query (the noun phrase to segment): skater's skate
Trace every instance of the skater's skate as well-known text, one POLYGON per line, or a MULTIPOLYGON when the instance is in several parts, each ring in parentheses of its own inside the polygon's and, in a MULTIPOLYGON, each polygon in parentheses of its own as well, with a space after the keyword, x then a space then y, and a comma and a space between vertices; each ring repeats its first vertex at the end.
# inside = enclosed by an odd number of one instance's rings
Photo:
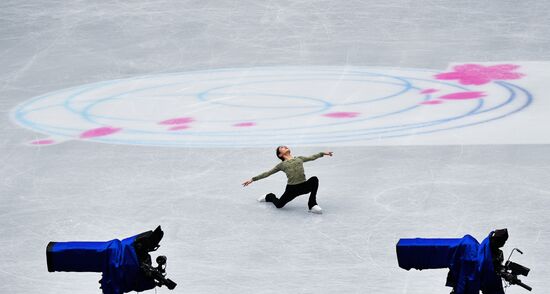
POLYGON ((318 205, 316 205, 312 207, 309 211, 310 213, 321 214, 322 214, 322 208, 318 205))

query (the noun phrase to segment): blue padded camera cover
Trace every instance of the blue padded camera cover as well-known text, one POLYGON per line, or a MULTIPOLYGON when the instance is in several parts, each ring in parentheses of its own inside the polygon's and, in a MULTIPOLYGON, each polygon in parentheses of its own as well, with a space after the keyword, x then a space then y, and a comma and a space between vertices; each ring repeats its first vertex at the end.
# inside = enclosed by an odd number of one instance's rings
POLYGON ((140 264, 133 245, 133 244, 138 235, 121 240, 115 239, 110 241, 102 242, 50 242, 47 248, 47 262, 49 271, 80 272, 102 272, 101 287, 104 294, 119 294, 134 291, 142 291, 154 288, 155 284, 153 279, 143 276, 140 270, 140 264))
POLYGON ((456 283, 454 288, 456 294, 478 294, 480 290, 485 294, 504 294, 500 278, 496 275, 493 264, 490 246, 490 239, 491 233, 480 245, 476 239, 469 235, 465 235, 463 238, 449 239, 428 239, 424 238, 404 239, 400 239, 396 247, 398 263, 401 268, 408 270, 414 268, 419 270, 430 269, 448 268, 450 271, 450 275, 456 283))

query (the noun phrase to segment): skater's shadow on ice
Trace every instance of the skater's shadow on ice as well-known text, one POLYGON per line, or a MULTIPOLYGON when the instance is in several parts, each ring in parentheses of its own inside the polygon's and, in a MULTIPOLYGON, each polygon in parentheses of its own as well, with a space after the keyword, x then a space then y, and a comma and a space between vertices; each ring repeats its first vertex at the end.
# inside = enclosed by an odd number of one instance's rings
POLYGON ((294 216, 299 215, 312 215, 319 216, 323 214, 319 214, 309 213, 308 209, 306 205, 288 205, 284 207, 280 208, 277 208, 271 204, 261 203, 264 205, 261 205, 261 209, 266 211, 273 215, 290 215, 294 216))

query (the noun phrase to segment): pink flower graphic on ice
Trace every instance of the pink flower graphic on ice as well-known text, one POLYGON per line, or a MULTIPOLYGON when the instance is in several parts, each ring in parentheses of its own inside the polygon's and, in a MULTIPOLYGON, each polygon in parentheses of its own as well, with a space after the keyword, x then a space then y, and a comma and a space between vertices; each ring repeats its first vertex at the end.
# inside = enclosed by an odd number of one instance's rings
POLYGON ((430 94, 438 92, 438 90, 437 89, 429 88, 430 89, 426 89, 420 92, 422 94, 430 94))
POLYGON ((29 144, 36 145, 47 145, 54 144, 55 142, 54 140, 48 139, 42 139, 40 140, 33 141, 29 144))
POLYGON ((439 97, 440 99, 457 100, 475 99, 487 96, 482 92, 474 91, 470 91, 468 92, 458 92, 450 94, 449 94, 439 97))
POLYGON ((194 119, 190 117, 181 117, 179 118, 175 118, 166 120, 159 122, 159 124, 166 125, 177 125, 190 123, 194 121, 194 119))
POLYGON ((435 75, 435 78, 441 80, 459 80, 459 83, 465 85, 483 85, 495 80, 508 80, 519 79, 525 75, 513 71, 519 68, 519 65, 505 64, 489 66, 485 66, 477 64, 465 64, 465 65, 454 66, 454 72, 443 73, 435 75))
POLYGON ((85 139, 97 137, 106 136, 120 131, 121 129, 122 128, 105 127, 101 127, 99 128, 93 129, 83 132, 80 136, 80 138, 85 139))
POLYGON ((257 125, 253 122, 240 122, 242 123, 237 123, 232 126, 239 127, 249 127, 257 125))
POLYGON ((333 112, 331 113, 323 114, 323 116, 333 118, 352 118, 356 117, 361 113, 357 112, 333 112))
POLYGON ((435 105, 443 103, 442 101, 438 100, 431 100, 429 101, 425 101, 420 103, 420 104, 425 105, 435 105))
POLYGON ((188 129, 191 128, 187 125, 180 125, 172 127, 168 130, 172 131, 175 131, 188 129))

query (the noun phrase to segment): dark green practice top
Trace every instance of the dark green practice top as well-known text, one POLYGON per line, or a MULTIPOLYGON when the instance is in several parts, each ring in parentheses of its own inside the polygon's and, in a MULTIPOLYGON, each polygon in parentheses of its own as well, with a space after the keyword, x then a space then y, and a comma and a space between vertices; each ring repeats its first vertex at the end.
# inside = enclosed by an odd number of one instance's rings
POLYGON ((288 178, 287 185, 294 185, 302 183, 306 181, 303 165, 304 162, 311 161, 323 157, 324 153, 321 152, 314 155, 307 157, 303 156, 299 156, 282 162, 278 164, 272 169, 259 175, 252 178, 253 182, 267 177, 277 172, 282 171, 286 174, 287 178, 288 178))

